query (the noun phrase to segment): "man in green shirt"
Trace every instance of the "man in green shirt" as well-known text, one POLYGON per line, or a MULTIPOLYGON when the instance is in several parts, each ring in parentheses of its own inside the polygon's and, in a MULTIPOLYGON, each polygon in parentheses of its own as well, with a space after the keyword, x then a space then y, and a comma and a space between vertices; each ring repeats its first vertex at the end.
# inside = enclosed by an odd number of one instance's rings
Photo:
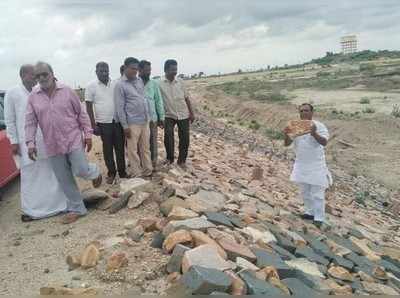
POLYGON ((157 140, 158 134, 158 127, 164 128, 164 123, 165 117, 163 101, 158 84, 155 80, 150 79, 151 71, 151 62, 144 60, 142 60, 139 65, 139 74, 145 85, 145 96, 149 103, 150 109, 150 143, 151 159, 153 164, 153 168, 155 171, 157 166, 158 152, 157 140))

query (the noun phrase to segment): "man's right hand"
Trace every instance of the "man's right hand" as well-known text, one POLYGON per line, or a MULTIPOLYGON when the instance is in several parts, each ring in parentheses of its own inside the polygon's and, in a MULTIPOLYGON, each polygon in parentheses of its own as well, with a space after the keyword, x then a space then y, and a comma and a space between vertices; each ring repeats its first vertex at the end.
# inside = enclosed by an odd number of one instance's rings
POLYGON ((124 134, 127 139, 130 139, 131 137, 131 129, 129 128, 125 128, 124 130, 124 134))
POLYGON ((28 155, 31 160, 36 161, 37 155, 37 151, 36 147, 32 147, 34 148, 29 148, 28 151, 28 155))
POLYGON ((97 125, 96 124, 93 128, 93 134, 96 136, 101 136, 101 130, 99 126, 97 125))
POLYGON ((20 148, 19 144, 13 144, 12 143, 11 148, 13 155, 21 155, 20 148))
POLYGON ((290 132, 290 131, 289 127, 286 127, 283 131, 283 133, 286 135, 284 136, 288 136, 290 132))

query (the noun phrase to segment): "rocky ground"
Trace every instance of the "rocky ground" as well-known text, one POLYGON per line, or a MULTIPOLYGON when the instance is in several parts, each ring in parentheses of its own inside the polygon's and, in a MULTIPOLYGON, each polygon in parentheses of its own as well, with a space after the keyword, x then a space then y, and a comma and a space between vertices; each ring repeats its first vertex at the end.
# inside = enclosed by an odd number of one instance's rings
MULTIPOLYGON (((225 124, 202 115, 194 126, 188 170, 163 167, 151 181, 137 179, 121 181, 120 185, 103 186, 101 191, 91 192, 87 183, 81 182, 81 186, 91 206, 89 215, 70 226, 60 225, 57 218, 24 224, 18 221, 17 196, 11 196, 16 187, 10 189, 0 204, 1 215, 0 220, 0 294, 52 294, 63 293, 146 294, 185 293, 208 294, 214 293, 249 294, 396 294, 400 293, 400 266, 399 207, 391 204, 385 189, 371 181, 346 175, 338 168, 332 166, 336 182, 335 187, 329 191, 327 203, 328 220, 326 225, 320 229, 301 219, 302 204, 297 195, 297 189, 288 181, 292 155, 258 135, 225 124), (360 190, 369 191, 360 197, 360 190)), ((90 158, 101 160, 98 147, 90 158)))

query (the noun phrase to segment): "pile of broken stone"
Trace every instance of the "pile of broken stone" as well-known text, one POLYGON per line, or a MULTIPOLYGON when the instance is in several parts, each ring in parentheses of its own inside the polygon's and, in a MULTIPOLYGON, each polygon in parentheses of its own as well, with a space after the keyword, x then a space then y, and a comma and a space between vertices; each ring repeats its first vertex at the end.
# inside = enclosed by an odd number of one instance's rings
MULTIPOLYGON (((144 233, 152 233, 151 247, 171 256, 165 267, 165 277, 170 285, 167 294, 230 294, 234 295, 255 294, 269 295, 354 294, 374 294, 397 295, 400 291, 400 254, 398 232, 399 225, 397 219, 384 215, 373 209, 364 208, 351 201, 344 200, 350 195, 337 192, 328 202, 329 219, 325 228, 319 229, 311 223, 301 219, 301 203, 296 197, 296 189, 288 183, 289 166, 283 161, 267 159, 263 156, 226 144, 218 139, 208 139, 203 135, 196 135, 193 146, 196 153, 188 170, 173 168, 160 173, 158 180, 151 181, 132 179, 121 182, 120 199, 101 202, 101 208, 113 214, 126 207, 131 209, 138 208, 145 200, 152 199, 157 201, 160 211, 160 217, 143 218, 137 221, 126 223, 126 241, 140 242, 144 233)), ((89 245, 79 257, 70 256, 67 261, 71 268, 96 266, 103 244, 94 242, 89 245)), ((111 256, 107 262, 107 272, 122 270, 129 264, 126 255, 119 253, 111 256)))

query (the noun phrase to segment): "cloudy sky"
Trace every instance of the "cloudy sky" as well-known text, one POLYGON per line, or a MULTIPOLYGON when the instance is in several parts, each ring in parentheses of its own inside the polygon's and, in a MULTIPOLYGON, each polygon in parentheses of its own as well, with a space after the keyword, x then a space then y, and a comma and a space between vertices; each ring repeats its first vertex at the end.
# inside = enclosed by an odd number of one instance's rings
POLYGON ((400 49, 400 0, 338 0, 334 1, 316 0, 196 0, 144 0, 0 0, 0 89, 6 89, 18 81, 18 68, 21 64, 40 60, 47 61, 53 65, 58 78, 74 87, 83 86, 94 77, 94 66, 97 61, 103 60, 109 62, 113 77, 117 76, 119 67, 125 57, 131 56, 152 61, 154 75, 161 75, 163 62, 168 58, 176 58, 180 63, 180 72, 188 74, 202 71, 208 74, 269 66, 304 62, 312 58, 324 55, 326 51, 339 51, 339 37, 348 34, 358 34, 360 49, 400 49))

